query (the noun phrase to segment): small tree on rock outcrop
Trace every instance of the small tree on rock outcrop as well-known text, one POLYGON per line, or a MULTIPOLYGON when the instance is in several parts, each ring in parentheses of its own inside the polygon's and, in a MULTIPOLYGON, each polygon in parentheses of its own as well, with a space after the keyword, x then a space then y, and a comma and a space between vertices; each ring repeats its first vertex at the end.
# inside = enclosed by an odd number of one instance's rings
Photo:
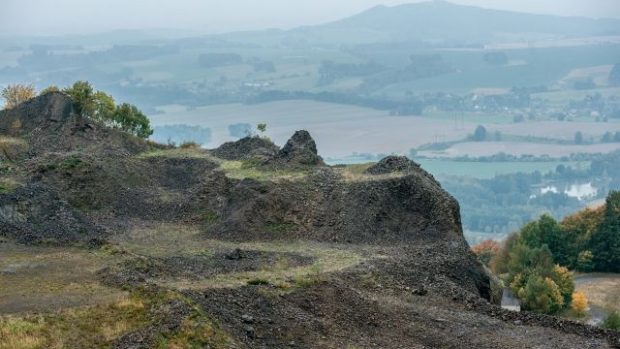
POLYGON ((95 91, 91 85, 85 81, 79 81, 63 91, 71 97, 75 111, 82 116, 90 118, 110 127, 118 128, 141 138, 147 138, 153 134, 149 119, 135 106, 127 103, 116 105, 113 97, 102 91, 95 91))
POLYGON ((5 109, 11 109, 18 105, 35 97, 36 95, 35 89, 33 85, 25 85, 17 84, 15 85, 9 85, 3 89, 0 94, 5 101, 5 109))

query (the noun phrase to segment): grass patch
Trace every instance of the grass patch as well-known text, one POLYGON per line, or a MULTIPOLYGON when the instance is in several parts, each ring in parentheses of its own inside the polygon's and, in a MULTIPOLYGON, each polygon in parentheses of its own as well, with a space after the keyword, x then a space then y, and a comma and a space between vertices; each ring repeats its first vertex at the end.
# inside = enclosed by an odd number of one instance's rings
POLYGON ((20 186, 20 183, 13 179, 8 177, 0 177, 0 194, 8 193, 12 192, 20 186))
POLYGON ((140 159, 159 158, 178 158, 182 159, 184 158, 188 159, 193 158, 215 160, 216 158, 212 156, 205 150, 198 147, 182 147, 184 148, 161 149, 145 152, 137 155, 136 158, 140 159))
POLYGON ((322 265, 320 263, 316 263, 311 266, 307 271, 308 272, 297 275, 294 280, 295 285, 302 287, 309 287, 318 284, 326 280, 322 265))
POLYGON ((206 212, 200 217, 203 222, 210 224, 214 224, 218 222, 219 221, 219 217, 216 213, 212 212, 206 212))
MULTIPOLYGON (((109 304, 63 310, 54 313, 0 317, 0 349, 70 348, 109 348, 113 341, 131 332, 149 325, 153 320, 153 314, 173 300, 188 303, 189 301, 175 292, 165 291, 153 293, 138 289, 128 296, 120 298, 109 304)), ((227 334, 223 331, 203 312, 193 305, 190 315, 184 319, 180 328, 168 333, 162 333, 157 340, 156 348, 227 348, 234 347, 234 343, 227 334)))
POLYGON ((300 170, 293 170, 271 169, 261 168, 251 161, 230 161, 221 159, 213 156, 206 150, 194 147, 187 148, 179 148, 150 151, 137 155, 137 159, 159 158, 157 157, 187 159, 193 158, 206 159, 219 164, 221 170, 225 173, 227 177, 235 179, 254 179, 260 181, 297 180, 305 178, 307 173, 300 170))
POLYGON ((363 164, 354 164, 343 166, 336 166, 332 168, 341 175, 346 182, 357 182, 378 180, 382 180, 394 178, 399 178, 405 175, 400 172, 395 172, 386 174, 376 175, 371 175, 363 173, 368 169, 376 163, 365 163, 363 164))
POLYGON ((260 168, 249 162, 237 161, 220 161, 220 167, 225 173, 227 177, 235 179, 254 179, 260 181, 277 181, 286 180, 291 181, 304 179, 307 175, 305 171, 297 170, 269 169, 260 168))
POLYGON ((576 290, 585 294, 590 304, 611 311, 620 311, 620 289, 620 275, 616 274, 598 274, 583 274, 576 277, 576 290), (584 278, 588 278, 586 282, 581 282, 579 281, 584 278))
POLYGON ((79 167, 79 166, 83 164, 83 160, 76 156, 70 156, 62 161, 58 166, 59 169, 64 170, 72 170, 79 167))
POLYGON ((204 312, 195 307, 189 317, 183 321, 181 328, 172 334, 164 335, 160 335, 155 347, 158 349, 177 349, 186 348, 191 349, 212 348, 216 349, 223 348, 237 348, 238 346, 230 336, 212 321, 209 318, 204 312))
POLYGON ((143 301, 135 296, 122 298, 110 304, 83 308, 71 309, 54 313, 19 316, 0 317, 0 349, 61 348, 105 348, 109 342, 147 323, 147 309, 143 301))
POLYGON ((265 232, 269 233, 278 234, 285 234, 285 233, 293 231, 298 228, 298 225, 294 223, 269 223, 264 226, 264 228, 265 232))
POLYGON ((0 296, 0 313, 13 313, 29 311, 55 311, 63 308, 72 307, 89 306, 108 303, 125 295, 122 291, 102 285, 98 282, 97 272, 120 258, 103 252, 92 252, 75 248, 66 248, 38 246, 34 247, 17 245, 7 242, 0 245, 0 296))
POLYGON ((32 349, 41 347, 44 343, 42 336, 40 334, 43 328, 43 324, 38 319, 26 320, 19 318, 10 318, 0 319, 0 349, 32 349))
POLYGON ((27 142, 20 138, 0 136, 0 157, 3 157, 10 161, 14 161, 18 159, 20 155, 25 153, 28 147, 27 142))
POLYGON ((231 273, 218 275, 202 280, 195 281, 185 280, 162 280, 163 285, 179 289, 198 289, 206 287, 225 288, 239 287, 247 284, 274 285, 282 289, 308 286, 322 281, 328 273, 342 270, 356 265, 364 259, 359 253, 330 244, 311 242, 259 242, 237 243, 211 240, 207 240, 212 248, 227 250, 234 248, 239 248, 243 250, 252 250, 281 253, 292 253, 314 258, 314 262, 309 265, 292 267, 284 260, 272 265, 266 266, 258 271, 231 273))

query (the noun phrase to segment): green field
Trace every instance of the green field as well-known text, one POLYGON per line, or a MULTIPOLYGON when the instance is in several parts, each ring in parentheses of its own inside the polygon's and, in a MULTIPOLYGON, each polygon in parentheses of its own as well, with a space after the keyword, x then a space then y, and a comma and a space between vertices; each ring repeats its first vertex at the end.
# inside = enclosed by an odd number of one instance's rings
POLYGON ((582 168, 590 164, 586 162, 563 162, 559 161, 543 162, 464 162, 444 160, 433 160, 422 159, 418 161, 424 169, 437 176, 447 175, 456 176, 465 176, 483 179, 487 178, 491 178, 497 175, 521 172, 526 173, 532 173, 536 171, 544 173, 555 170, 557 166, 561 164, 577 168, 582 168))

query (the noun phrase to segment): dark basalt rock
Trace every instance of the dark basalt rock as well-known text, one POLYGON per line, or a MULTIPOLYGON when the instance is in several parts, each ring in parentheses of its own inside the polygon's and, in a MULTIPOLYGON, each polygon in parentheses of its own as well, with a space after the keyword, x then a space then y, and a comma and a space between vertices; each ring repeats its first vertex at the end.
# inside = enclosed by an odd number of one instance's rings
POLYGON ((365 171, 366 174, 377 175, 399 172, 420 171, 420 165, 411 160, 404 156, 389 156, 384 158, 374 165, 369 168, 365 171))
POLYGON ((302 130, 294 132, 296 133, 289 139, 285 145, 269 163, 277 165, 294 166, 318 166, 325 165, 322 158, 318 154, 316 143, 311 136, 308 131, 302 130))
POLYGON ((234 142, 229 142, 222 144, 219 148, 212 150, 213 155, 226 160, 245 160, 256 159, 265 161, 274 157, 275 157, 280 148, 268 139, 256 136, 251 137, 249 136, 234 142))
POLYGON ((93 154, 108 155, 135 154, 149 149, 152 145, 143 140, 116 129, 110 128, 75 113, 71 98, 66 94, 59 92, 52 92, 34 98, 11 109, 0 111, 0 134, 22 138, 28 141, 30 157, 52 152, 68 152, 80 150, 93 154))

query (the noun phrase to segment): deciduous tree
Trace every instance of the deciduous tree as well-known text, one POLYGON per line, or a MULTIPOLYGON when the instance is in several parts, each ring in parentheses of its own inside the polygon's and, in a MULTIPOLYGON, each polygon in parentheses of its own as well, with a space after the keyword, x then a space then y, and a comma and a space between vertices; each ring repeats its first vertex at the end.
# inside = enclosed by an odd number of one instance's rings
POLYGON ((36 95, 35 89, 33 85, 27 85, 18 84, 14 85, 9 85, 2 90, 0 94, 5 101, 5 109, 11 109, 22 103, 31 99, 35 97, 36 95))

